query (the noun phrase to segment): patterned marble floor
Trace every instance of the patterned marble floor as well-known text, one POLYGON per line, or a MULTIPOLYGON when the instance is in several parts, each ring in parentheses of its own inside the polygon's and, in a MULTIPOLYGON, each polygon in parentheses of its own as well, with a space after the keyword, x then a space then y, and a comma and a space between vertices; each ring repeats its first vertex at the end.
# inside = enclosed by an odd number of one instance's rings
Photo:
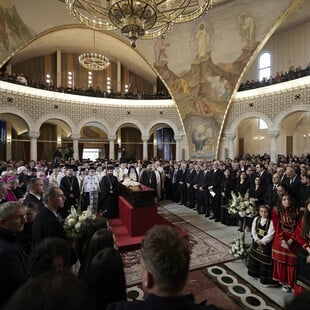
MULTIPOLYGON (((242 260, 237 260, 235 261, 224 264, 225 268, 224 269, 219 266, 213 266, 206 269, 209 274, 219 281, 222 285, 226 285, 229 292, 235 295, 240 295, 240 300, 244 305, 243 309, 275 309, 266 305, 264 298, 260 297, 260 296, 268 296, 280 309, 283 308, 286 303, 292 299, 293 295, 292 293, 284 293, 281 289, 281 287, 265 287, 257 280, 247 275, 247 269, 242 260), (234 275, 227 275, 227 270, 231 270, 232 274, 236 274, 243 279, 242 284, 239 281, 234 275), (249 287, 253 287, 260 292, 259 296, 252 291, 249 287)), ((170 201, 163 201, 159 204, 168 210, 201 229, 227 245, 238 235, 237 227, 233 226, 227 226, 217 222, 210 220, 203 215, 199 215, 196 211, 170 201)), ((249 242, 251 238, 249 231, 246 234, 246 238, 249 242)))

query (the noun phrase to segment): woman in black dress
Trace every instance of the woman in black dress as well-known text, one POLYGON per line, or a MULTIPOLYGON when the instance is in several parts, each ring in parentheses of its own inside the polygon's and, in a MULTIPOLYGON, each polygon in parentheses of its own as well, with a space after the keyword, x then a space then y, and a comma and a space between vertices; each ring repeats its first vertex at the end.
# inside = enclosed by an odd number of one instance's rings
POLYGON ((236 225, 236 219, 228 213, 227 206, 228 208, 228 204, 231 199, 232 198, 231 193, 234 189, 236 181, 232 174, 230 169, 226 168, 224 172, 224 176, 221 185, 221 212, 220 217, 221 223, 229 226, 233 226, 236 225))
MULTIPOLYGON (((247 175, 245 171, 240 172, 240 176, 237 181, 235 191, 238 196, 239 192, 241 196, 244 197, 247 192, 249 191, 250 187, 250 183, 248 179, 247 175)), ((243 226, 244 218, 238 217, 238 224, 239 228, 238 229, 239 231, 243 231, 243 226)))

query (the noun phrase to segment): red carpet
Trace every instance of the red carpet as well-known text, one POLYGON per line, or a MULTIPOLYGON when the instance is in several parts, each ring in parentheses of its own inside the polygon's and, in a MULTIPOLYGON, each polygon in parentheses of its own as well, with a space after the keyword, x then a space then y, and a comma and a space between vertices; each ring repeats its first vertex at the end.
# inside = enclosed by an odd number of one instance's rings
MULTIPOLYGON (((116 239, 116 243, 120 252, 132 250, 139 248, 144 235, 135 236, 131 236, 128 231, 128 230, 120 217, 116 219, 110 219, 109 222, 111 228, 114 234, 116 239)), ((180 228, 171 223, 164 218, 158 214, 155 214, 155 218, 152 218, 151 222, 155 225, 166 224, 174 227, 180 234, 182 236, 186 238, 188 237, 188 234, 180 228)), ((149 221, 146 217, 143 221, 149 221)), ((137 222, 136 225, 140 225, 137 222)))

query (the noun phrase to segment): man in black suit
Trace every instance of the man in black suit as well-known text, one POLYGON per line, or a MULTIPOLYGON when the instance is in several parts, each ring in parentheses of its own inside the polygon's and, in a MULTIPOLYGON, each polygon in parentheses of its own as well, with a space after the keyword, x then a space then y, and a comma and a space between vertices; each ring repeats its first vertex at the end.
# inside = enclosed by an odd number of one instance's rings
POLYGON ((38 178, 32 178, 29 182, 29 191, 27 194, 23 203, 24 206, 26 206, 30 203, 35 203, 33 204, 37 205, 39 212, 42 208, 43 210, 44 204, 42 199, 42 195, 44 191, 44 184, 42 179, 38 178))
POLYGON ((277 167, 276 170, 276 174, 277 172, 280 176, 280 183, 287 183, 286 178, 287 180, 287 176, 286 175, 283 167, 277 167))
POLYGON ((211 196, 209 192, 208 187, 210 183, 210 174, 211 176, 210 170, 211 168, 209 164, 205 163, 203 166, 203 179, 201 184, 200 189, 201 190, 203 195, 204 205, 203 211, 205 212, 205 217, 210 217, 211 205, 210 200, 211 202, 211 196))
POLYGON ((43 200, 45 205, 35 218, 32 227, 32 238, 33 242, 32 245, 34 246, 44 239, 48 237, 59 237, 63 239, 67 239, 62 223, 59 221, 57 212, 64 206, 65 196, 63 192, 59 187, 55 186, 51 186, 46 189, 43 195, 43 200))
POLYGON ((167 225, 156 225, 147 232, 141 244, 141 274, 143 290, 146 294, 145 300, 127 301, 123 301, 115 303, 110 303, 107 308, 108 310, 151 309, 173 310, 186 309, 214 309, 219 309, 215 306, 211 305, 206 305, 203 303, 199 305, 194 303, 194 296, 190 294, 184 294, 184 288, 188 278, 190 258, 190 252, 188 244, 186 240, 180 236, 178 232, 173 228, 167 225))
POLYGON ((195 206, 195 194, 193 186, 195 184, 193 184, 196 174, 197 174, 194 168, 194 164, 190 162, 187 170, 185 174, 186 193, 187 200, 186 202, 186 206, 190 208, 194 208, 195 206))
MULTIPOLYGON (((256 163, 256 172, 255 177, 258 176, 260 177, 261 181, 261 185, 265 187, 265 188, 270 184, 272 184, 272 175, 266 170, 264 165, 262 163, 258 163, 257 165, 256 163)), ((254 179, 255 181, 255 178, 254 179)))
POLYGON ((301 202, 299 194, 299 191, 302 184, 301 181, 300 175, 297 174, 295 168, 291 167, 287 167, 286 170, 286 176, 285 183, 288 185, 293 196, 294 204, 296 207, 300 207, 301 202))
POLYGON ((8 299, 28 278, 26 264, 26 258, 23 250, 21 244, 18 242, 16 234, 24 229, 25 219, 24 221, 25 208, 18 202, 6 202, 0 205, 0 269, 2 288, 0 291, 0 309, 8 299))
POLYGON ((277 187, 280 183, 280 178, 281 178, 279 174, 275 173, 272 177, 272 184, 269 184, 266 189, 266 192, 264 198, 264 203, 270 207, 271 208, 275 207, 277 203, 278 199, 277 187))

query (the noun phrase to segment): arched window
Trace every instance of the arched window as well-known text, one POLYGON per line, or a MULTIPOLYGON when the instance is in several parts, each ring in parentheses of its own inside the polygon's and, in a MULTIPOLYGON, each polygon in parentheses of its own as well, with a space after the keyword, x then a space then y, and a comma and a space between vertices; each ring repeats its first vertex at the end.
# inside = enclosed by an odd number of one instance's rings
POLYGON ((269 52, 264 52, 259 56, 258 69, 258 74, 260 82, 263 78, 269 79, 271 75, 271 56, 269 52))
POLYGON ((268 125, 267 124, 263 119, 259 119, 259 130, 263 130, 268 129, 268 125))

